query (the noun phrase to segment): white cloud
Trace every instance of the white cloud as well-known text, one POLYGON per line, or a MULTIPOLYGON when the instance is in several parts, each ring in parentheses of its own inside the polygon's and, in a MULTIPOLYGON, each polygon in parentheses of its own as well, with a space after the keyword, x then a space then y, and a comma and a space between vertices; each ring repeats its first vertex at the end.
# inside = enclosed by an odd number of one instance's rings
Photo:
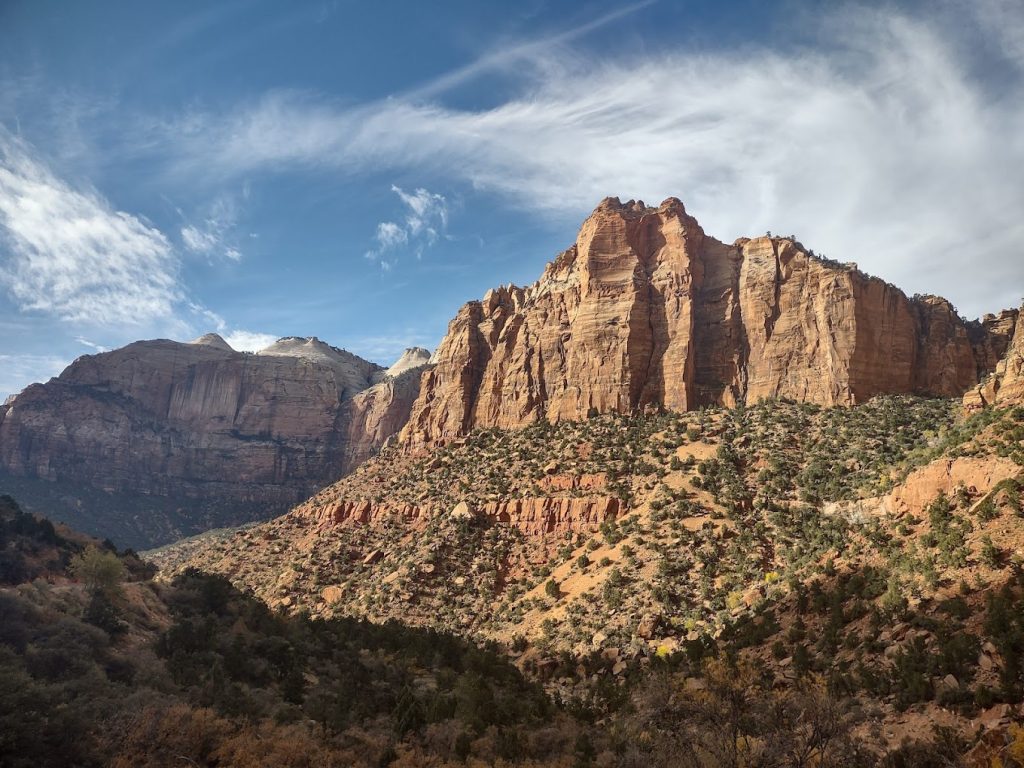
POLYGON ((0 128, 0 232, 6 253, 0 253, 0 279, 21 310, 45 312, 70 322, 135 325, 158 318, 170 317, 182 295, 177 276, 178 262, 168 241, 160 231, 128 213, 116 210, 94 190, 75 190, 32 156, 28 146, 0 128))
POLYGON ((366 252, 363 256, 372 261, 378 261, 383 271, 391 271, 398 260, 384 258, 388 252, 405 245, 411 245, 417 258, 421 257, 424 250, 436 243, 440 233, 447 231, 449 212, 445 196, 420 188, 410 193, 395 185, 390 188, 400 199, 407 209, 403 225, 389 220, 378 223, 375 238, 377 244, 376 248, 366 252))
POLYGON ((406 225, 410 236, 416 236, 425 232, 432 240, 436 240, 437 234, 436 226, 439 225, 442 230, 447 228, 448 220, 448 209, 446 199, 440 194, 432 193, 425 189, 419 188, 412 193, 408 193, 396 185, 392 185, 391 190, 397 194, 410 211, 406 218, 406 225))
POLYGON ((235 330, 223 336, 224 340, 234 349, 238 351, 242 351, 255 352, 264 349, 277 341, 279 337, 270 334, 246 331, 247 330, 235 330))
POLYGON ((408 240, 408 236, 403 228, 394 222, 387 221, 379 223, 377 228, 376 239, 379 245, 383 249, 390 249, 406 243, 408 240))
POLYGON ((106 352, 108 348, 104 346, 91 341, 83 337, 79 336, 74 339, 75 341, 80 344, 99 353, 106 352))
POLYGON ((195 252, 208 252, 217 246, 217 239, 212 233, 202 230, 190 225, 181 229, 181 235, 183 242, 188 249, 195 252))
POLYGON ((232 261, 240 261, 242 257, 241 251, 232 242, 232 234, 237 222, 237 207, 231 198, 222 196, 216 199, 206 212, 200 224, 188 224, 180 229, 180 234, 183 244, 188 251, 209 257, 220 255, 232 261))
MULTIPOLYGON (((813 49, 785 41, 776 48, 753 47, 612 60, 565 53, 564 48, 529 49, 538 60, 519 96, 489 109, 473 111, 431 102, 447 85, 361 107, 349 108, 294 94, 272 93, 254 107, 218 120, 205 118, 189 138, 194 162, 228 175, 260 168, 412 169, 464 181, 502 196, 529 213, 573 223, 607 194, 642 198, 653 204, 670 195, 680 196, 709 233, 726 240, 769 230, 797 234, 807 246, 885 277, 910 292, 942 292, 971 315, 1019 302, 1024 283, 1019 244, 1024 238, 1024 187, 1014 170, 1024 167, 1024 67, 1020 44, 1024 13, 1009 0, 986 0, 977 6, 951 2, 920 18, 855 6, 833 13, 819 30, 813 49), (998 70, 998 76, 979 80, 978 73, 998 70)), ((416 224, 412 193, 404 230, 426 232, 430 224, 416 224)), ((490 57, 484 69, 518 66, 519 58, 490 57)), ((478 73, 471 66, 458 82, 478 73)))

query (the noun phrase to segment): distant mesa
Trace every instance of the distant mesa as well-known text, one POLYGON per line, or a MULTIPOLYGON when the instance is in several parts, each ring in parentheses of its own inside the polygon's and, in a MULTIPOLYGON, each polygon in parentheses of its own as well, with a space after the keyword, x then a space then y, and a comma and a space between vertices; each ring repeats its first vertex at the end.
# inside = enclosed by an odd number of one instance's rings
MULTIPOLYGON (((168 340, 140 341, 112 351, 79 358, 54 380, 28 387, 17 398, 17 407, 0 406, 0 471, 19 484, 19 496, 28 507, 43 508, 88 533, 141 549, 204 530, 277 515, 365 460, 404 425, 420 384, 417 376, 399 386, 382 386, 385 368, 315 338, 284 337, 255 355, 234 351, 218 333, 208 333, 187 344, 168 340)), ((410 369, 423 354, 413 353, 397 363, 410 369)))

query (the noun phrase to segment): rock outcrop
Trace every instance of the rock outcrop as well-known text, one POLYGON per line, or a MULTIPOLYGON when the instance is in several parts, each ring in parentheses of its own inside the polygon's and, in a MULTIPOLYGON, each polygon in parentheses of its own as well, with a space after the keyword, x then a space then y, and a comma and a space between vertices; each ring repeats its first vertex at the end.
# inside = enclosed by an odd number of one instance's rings
POLYGON ((790 398, 828 406, 856 404, 883 393, 912 393, 958 397, 979 381, 998 346, 979 323, 974 345, 968 328, 948 302, 936 297, 908 297, 900 290, 855 268, 818 258, 791 238, 759 237, 727 245, 706 235, 677 199, 668 199, 658 209, 609 197, 584 222, 575 244, 548 266, 540 280, 527 288, 504 286, 461 308, 423 377, 422 387, 402 439, 413 445, 437 444, 478 426, 518 427, 539 420, 580 419, 591 413, 659 407, 686 410, 710 404, 732 405, 764 398, 790 398))
POLYGON ((382 367, 315 339, 287 338, 256 354, 236 352, 214 333, 187 344, 164 340, 138 342, 110 352, 79 358, 56 379, 28 387, 0 412, 0 469, 12 475, 89 486, 113 493, 135 493, 195 502, 197 520, 203 504, 253 504, 265 518, 285 510, 365 460, 404 425, 418 389, 418 353, 406 360, 405 371, 392 377, 382 367))
MULTIPOLYGON (((563 540, 566 534, 594 531, 604 522, 614 519, 626 510, 622 500, 609 496, 560 497, 556 496, 506 499, 485 502, 478 509, 461 502, 451 514, 468 518, 481 518, 489 522, 509 525, 518 529, 527 536, 553 536, 563 540)), ((294 514, 311 517, 322 528, 345 524, 374 524, 385 520, 407 522, 424 521, 445 511, 435 509, 430 505, 377 503, 367 500, 340 500, 325 507, 310 506, 298 508, 294 514)))
POLYGON ((1024 404, 1024 307, 1020 310, 1005 311, 997 317, 989 316, 983 320, 997 331, 989 334, 1005 351, 1000 350, 998 345, 990 353, 984 346, 978 345, 990 358, 995 357, 1000 361, 995 365, 993 373, 983 380, 980 385, 967 392, 964 397, 965 407, 976 408, 988 405, 1005 405, 1024 404))

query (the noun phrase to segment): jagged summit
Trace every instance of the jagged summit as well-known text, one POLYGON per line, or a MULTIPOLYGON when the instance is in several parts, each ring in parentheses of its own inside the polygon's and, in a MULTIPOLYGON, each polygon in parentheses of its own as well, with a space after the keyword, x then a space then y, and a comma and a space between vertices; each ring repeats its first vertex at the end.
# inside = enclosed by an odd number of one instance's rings
POLYGON ((203 335, 193 340, 189 343, 193 345, 201 345, 208 346, 227 351, 235 351, 219 334, 212 332, 203 335))
POLYGON ((990 350, 1006 345, 986 341, 992 333, 1004 337, 1007 329, 990 324, 975 334, 945 299, 908 296, 896 287, 847 265, 818 257, 792 237, 741 238, 730 246, 706 234, 678 198, 669 197, 656 209, 638 201, 608 197, 584 220, 575 243, 548 265, 539 281, 525 288, 501 287, 462 307, 434 355, 435 366, 425 380, 403 438, 414 444, 432 444, 483 426, 520 427, 541 420, 584 419, 589 413, 628 412, 651 407, 686 411, 706 405, 750 404, 761 398, 785 398, 828 406, 861 403, 876 395, 909 393, 958 398, 995 367, 990 350))
POLYGON ((665 199, 657 206, 646 205, 644 201, 630 199, 625 202, 621 201, 619 197, 610 196, 604 198, 596 207, 592 213, 592 216, 601 212, 615 212, 628 218, 635 218, 660 212, 675 211, 682 215, 686 215, 685 206, 679 198, 673 196, 665 199))

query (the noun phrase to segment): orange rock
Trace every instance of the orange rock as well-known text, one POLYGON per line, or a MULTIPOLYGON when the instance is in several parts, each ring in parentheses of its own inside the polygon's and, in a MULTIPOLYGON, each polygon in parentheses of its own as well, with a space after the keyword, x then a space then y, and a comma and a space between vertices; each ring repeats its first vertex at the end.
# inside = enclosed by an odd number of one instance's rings
MULTIPOLYGON (((523 533, 538 536, 595 531, 604 521, 613 519, 624 512, 623 502, 616 498, 603 496, 582 497, 524 498, 489 501, 476 509, 461 501, 450 513, 453 517, 479 515, 493 522, 508 524, 519 528, 523 533)), ((358 523, 365 524, 387 519, 396 519, 412 522, 430 517, 433 513, 430 508, 406 503, 376 503, 364 500, 343 500, 319 510, 309 505, 295 509, 296 513, 312 516, 323 529, 334 525, 358 523)))
POLYGON ((884 393, 919 393, 959 397, 978 382, 978 366, 986 364, 999 344, 987 341, 995 326, 974 327, 975 344, 989 347, 976 356, 968 328, 947 301, 934 297, 909 298, 898 289, 853 268, 813 257, 792 239, 761 237, 727 245, 707 236, 678 200, 671 198, 655 209, 609 197, 584 221, 575 244, 547 266, 541 279, 529 287, 503 286, 464 306, 452 322, 423 380, 402 439, 411 446, 439 444, 478 426, 518 427, 540 420, 582 419, 592 412, 633 411, 656 405, 682 411, 708 404, 732 405, 765 397, 790 398, 827 405, 850 405, 884 393))
POLYGON ((977 387, 969 391, 964 397, 964 403, 969 408, 975 408, 993 404, 1000 405, 1010 405, 1024 403, 1024 311, 1003 312, 999 319, 1004 325, 1009 317, 1013 317, 1015 324, 1006 353, 996 366, 994 372, 977 387))

